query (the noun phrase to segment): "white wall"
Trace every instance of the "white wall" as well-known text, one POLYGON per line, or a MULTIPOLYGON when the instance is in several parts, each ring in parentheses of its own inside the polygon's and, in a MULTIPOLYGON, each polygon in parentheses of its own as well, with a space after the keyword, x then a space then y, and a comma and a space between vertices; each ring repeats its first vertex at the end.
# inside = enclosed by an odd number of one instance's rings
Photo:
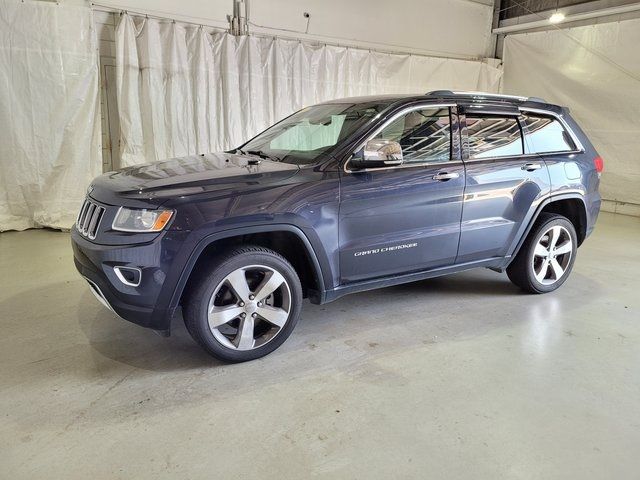
MULTIPOLYGON (((402 0, 394 1, 368 0, 250 0, 250 30, 255 33, 375 49, 379 51, 394 51, 468 59, 485 56, 491 49, 490 25, 492 13, 491 0, 402 0), (303 15, 304 11, 310 13, 309 34, 299 33, 306 31, 307 21, 303 15), (281 30, 255 26, 257 25, 275 27, 281 30)), ((100 47, 100 56, 103 151, 104 170, 107 171, 120 164, 119 153, 119 118, 115 98, 115 29, 119 15, 105 11, 104 7, 96 6, 94 15, 100 47)), ((95 4, 112 6, 111 11, 127 10, 133 13, 146 13, 150 15, 203 24, 223 29, 229 28, 225 16, 232 11, 232 0, 183 0, 178 4, 172 0, 95 0, 95 4)), ((88 5, 87 0, 59 0, 64 4, 88 5)), ((465 85, 474 79, 457 78, 456 85, 465 85)), ((437 88, 447 88, 446 84, 437 88)))
MULTIPOLYGON (((250 19, 252 23, 273 28, 250 27, 252 32, 291 38, 299 38, 382 50, 460 58, 472 58, 492 56, 492 40, 490 32, 493 0, 268 0, 250 0, 250 19), (309 34, 300 33, 306 31, 307 23, 303 12, 310 12, 309 34)), ((119 15, 97 10, 95 16, 100 49, 101 93, 103 131, 103 158, 105 172, 119 164, 119 121, 115 98, 115 29, 119 15)), ((140 13, 209 25, 222 29, 228 28, 226 16, 232 12, 232 0, 116 0, 94 0, 95 4, 111 6, 113 11, 128 10, 132 13, 140 13)), ((61 4, 91 5, 88 0, 59 0, 61 4)))
MULTIPOLYGON (((250 0, 250 22, 270 28, 250 27, 251 32, 307 39, 388 50, 452 57, 471 58, 492 56, 492 39, 490 34, 494 0, 250 0), (309 34, 304 34, 308 22, 303 16, 304 11, 310 13, 309 34)), ((119 0, 94 0, 100 4, 110 5, 115 8, 198 22, 227 27, 226 15, 232 12, 232 0, 119 0)), ((89 3, 82 0, 61 0, 65 3, 89 3)))
POLYGON ((322 0, 254 0, 251 4, 251 21, 258 24, 297 30, 304 30, 306 23, 302 13, 306 11, 311 14, 309 32, 337 39, 358 40, 365 43, 388 44, 401 51, 413 50, 425 54, 434 54, 448 56, 466 56, 481 57, 490 56, 490 33, 493 11, 492 2, 488 1, 486 5, 466 0, 322 0))
POLYGON ((541 32, 510 35, 505 39, 503 92, 544 97, 551 102, 568 106, 604 160, 605 167, 600 190, 605 202, 603 209, 640 216, 640 123, 637 110, 640 103, 640 92, 638 81, 640 77, 640 19, 541 32))
POLYGON ((199 26, 123 14, 116 30, 118 105, 121 123, 121 166, 128 166, 177 157, 227 150, 241 144, 277 121, 305 106, 333 99, 362 95, 423 92, 440 89, 498 91, 503 71, 484 62, 419 55, 382 53, 369 49, 318 44, 314 42, 252 35, 238 38, 224 31, 212 34, 199 26))

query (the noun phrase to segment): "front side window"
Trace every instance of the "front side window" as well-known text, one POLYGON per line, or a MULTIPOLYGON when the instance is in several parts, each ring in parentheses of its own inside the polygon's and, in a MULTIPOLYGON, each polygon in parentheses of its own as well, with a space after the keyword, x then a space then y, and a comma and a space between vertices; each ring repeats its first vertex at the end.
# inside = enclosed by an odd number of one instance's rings
POLYGON ((559 121, 551 117, 539 116, 531 114, 524 114, 521 118, 525 140, 525 153, 534 153, 567 152, 576 150, 576 146, 567 131, 559 121))
POLYGON ((523 155, 523 144, 521 132, 517 119, 513 117, 492 116, 466 116, 466 126, 468 138, 469 158, 476 159, 509 156, 523 155))
POLYGON ((404 163, 444 162, 451 159, 451 130, 450 113, 448 108, 427 108, 419 110, 413 110, 393 121, 379 132, 373 139, 386 140, 398 142, 402 149, 404 163))
POLYGON ((338 148, 340 143, 368 123, 373 121, 381 112, 388 108, 391 101, 382 100, 362 103, 336 103, 315 105, 301 110, 263 132, 242 146, 238 151, 246 153, 252 153, 267 157, 273 160, 300 165, 306 165, 313 164, 331 154, 334 149, 338 148))

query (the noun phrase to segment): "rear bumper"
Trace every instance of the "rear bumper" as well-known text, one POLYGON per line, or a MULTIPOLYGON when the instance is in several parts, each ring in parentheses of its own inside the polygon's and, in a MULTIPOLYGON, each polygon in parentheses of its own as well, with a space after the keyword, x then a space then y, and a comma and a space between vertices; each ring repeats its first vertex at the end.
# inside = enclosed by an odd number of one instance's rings
POLYGON ((80 235, 74 227, 71 233, 75 267, 88 282, 92 292, 100 302, 123 319, 147 328, 167 332, 170 327, 171 316, 161 300, 166 276, 161 266, 162 250, 157 239, 149 244, 125 246, 111 246, 101 245, 90 242, 80 235), (127 285, 119 279, 114 268, 118 266, 134 267, 141 270, 141 283, 137 286, 127 285))
POLYGON ((585 238, 589 237, 593 231, 600 211, 601 205, 601 196, 597 190, 590 193, 585 196, 585 201, 587 212, 587 222, 585 234, 585 238))

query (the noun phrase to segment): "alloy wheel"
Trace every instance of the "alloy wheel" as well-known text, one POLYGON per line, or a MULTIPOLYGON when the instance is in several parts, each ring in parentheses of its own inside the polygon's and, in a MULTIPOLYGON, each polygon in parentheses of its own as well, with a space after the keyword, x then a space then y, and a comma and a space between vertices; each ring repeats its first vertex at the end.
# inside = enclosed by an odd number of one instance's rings
POLYGON ((239 268, 230 273, 216 286, 208 305, 208 321, 209 327, 216 340, 226 347, 235 350, 251 350, 263 346, 278 335, 288 320, 291 310, 291 289, 282 274, 270 267, 263 265, 252 265, 239 268))
POLYGON ((532 264, 535 277, 538 282, 544 285, 552 285, 561 279, 564 275, 570 263, 573 252, 573 244, 571 236, 568 230, 564 226, 554 225, 544 232, 538 241, 535 248, 532 260, 532 264))

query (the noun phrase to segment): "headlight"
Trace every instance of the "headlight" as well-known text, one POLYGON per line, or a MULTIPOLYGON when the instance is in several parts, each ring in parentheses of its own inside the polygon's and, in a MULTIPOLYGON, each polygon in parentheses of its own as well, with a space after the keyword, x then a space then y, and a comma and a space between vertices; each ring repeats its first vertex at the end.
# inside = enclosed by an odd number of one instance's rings
POLYGON ((121 207, 116 215, 112 225, 112 229, 127 232, 157 232, 162 230, 167 224, 172 217, 174 210, 160 210, 130 209, 125 207, 121 207))

